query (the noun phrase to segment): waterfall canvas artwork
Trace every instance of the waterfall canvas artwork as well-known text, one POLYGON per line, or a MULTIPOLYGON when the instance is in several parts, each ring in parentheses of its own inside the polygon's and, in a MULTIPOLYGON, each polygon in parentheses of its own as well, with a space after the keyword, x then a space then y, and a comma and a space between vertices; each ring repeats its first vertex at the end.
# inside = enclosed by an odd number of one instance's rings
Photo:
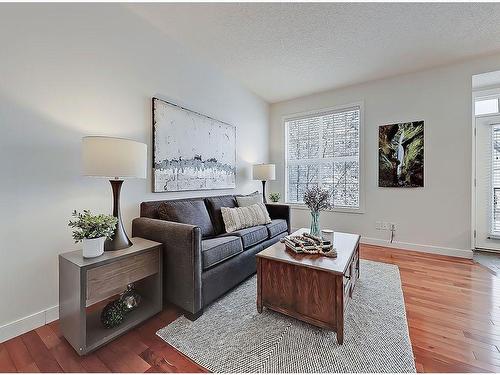
POLYGON ((379 127, 379 187, 424 187, 424 121, 413 122, 384 125, 379 127))
POLYGON ((235 188, 236 170, 236 127, 178 106, 157 98, 153 98, 153 192, 162 192, 235 188))

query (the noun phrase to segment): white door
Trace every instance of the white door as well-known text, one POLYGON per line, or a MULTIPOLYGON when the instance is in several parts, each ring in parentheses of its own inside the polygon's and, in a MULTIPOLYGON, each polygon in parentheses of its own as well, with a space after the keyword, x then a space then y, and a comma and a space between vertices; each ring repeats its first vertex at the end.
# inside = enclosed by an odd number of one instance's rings
POLYGON ((500 116, 476 117, 475 158, 476 162, 475 175, 475 222, 475 248, 500 251, 500 116))

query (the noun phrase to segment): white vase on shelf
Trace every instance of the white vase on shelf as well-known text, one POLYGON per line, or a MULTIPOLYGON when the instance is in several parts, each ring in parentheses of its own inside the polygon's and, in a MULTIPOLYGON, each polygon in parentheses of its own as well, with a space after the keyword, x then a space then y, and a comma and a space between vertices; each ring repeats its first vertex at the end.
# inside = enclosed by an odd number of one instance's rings
POLYGON ((83 257, 86 258, 92 258, 97 257, 103 254, 104 252, 104 245, 106 238, 105 236, 102 237, 90 239, 84 238, 82 242, 83 244, 83 257))

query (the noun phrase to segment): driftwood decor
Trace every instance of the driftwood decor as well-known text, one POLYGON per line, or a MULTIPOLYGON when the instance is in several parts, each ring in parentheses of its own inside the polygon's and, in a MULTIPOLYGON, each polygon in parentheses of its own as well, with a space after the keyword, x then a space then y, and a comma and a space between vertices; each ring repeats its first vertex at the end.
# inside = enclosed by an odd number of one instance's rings
POLYGON ((286 248, 296 253, 317 254, 329 257, 336 257, 337 255, 336 249, 333 248, 333 244, 329 241, 325 241, 320 238, 307 233, 303 233, 302 235, 294 235, 286 236, 280 240, 284 243, 286 248))

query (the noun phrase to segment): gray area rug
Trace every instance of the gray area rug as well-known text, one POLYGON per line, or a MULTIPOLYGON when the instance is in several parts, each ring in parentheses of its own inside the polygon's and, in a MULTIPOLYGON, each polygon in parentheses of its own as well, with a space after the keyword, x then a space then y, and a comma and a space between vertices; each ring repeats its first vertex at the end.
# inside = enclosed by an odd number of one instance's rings
POLYGON ((202 316, 193 323, 183 316, 157 332, 158 336, 202 366, 213 372, 309 372, 329 373, 336 372, 389 372, 394 373, 415 372, 415 366, 409 337, 398 266, 362 260, 360 264, 361 277, 356 286, 346 315, 344 345, 337 345, 336 334, 266 309, 259 315, 256 310, 256 277, 251 278, 207 308, 202 316))

